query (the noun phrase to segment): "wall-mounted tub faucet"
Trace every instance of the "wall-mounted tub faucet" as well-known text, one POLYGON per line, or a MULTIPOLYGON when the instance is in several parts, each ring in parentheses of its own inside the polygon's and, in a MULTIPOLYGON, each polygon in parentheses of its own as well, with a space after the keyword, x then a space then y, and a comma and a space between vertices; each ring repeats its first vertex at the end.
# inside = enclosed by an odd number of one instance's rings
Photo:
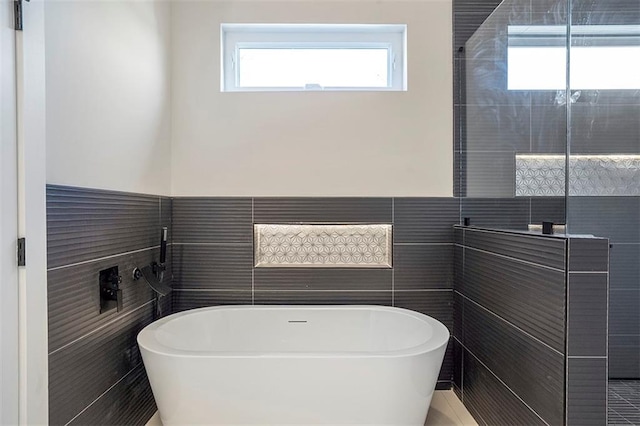
POLYGON ((134 280, 138 280, 141 278, 151 287, 154 292, 161 296, 165 296, 171 292, 172 288, 159 280, 158 276, 163 274, 158 274, 153 270, 159 268, 160 265, 154 262, 150 265, 145 266, 142 268, 135 268, 133 271, 133 276, 134 280))
POLYGON ((158 296, 165 296, 171 292, 172 288, 163 282, 164 280, 164 273, 166 269, 166 255, 168 231, 167 227, 163 227, 161 231, 160 257, 159 262, 154 262, 142 268, 135 268, 133 271, 133 279, 137 281, 142 277, 158 296))

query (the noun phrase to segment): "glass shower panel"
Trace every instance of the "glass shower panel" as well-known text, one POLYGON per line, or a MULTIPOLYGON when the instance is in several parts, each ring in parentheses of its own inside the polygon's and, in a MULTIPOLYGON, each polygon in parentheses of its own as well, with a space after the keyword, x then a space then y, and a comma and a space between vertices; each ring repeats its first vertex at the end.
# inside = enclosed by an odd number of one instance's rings
POLYGON ((464 51, 464 76, 466 80, 461 113, 459 194, 462 198, 462 217, 469 217, 472 225, 511 229, 526 229, 528 224, 546 221, 565 224, 565 170, 567 147, 567 94, 566 73, 568 0, 505 0, 482 25, 467 42, 464 51))
POLYGON ((609 378, 640 379, 640 0, 572 0, 570 57, 572 100, 570 116, 569 196, 567 200, 568 229, 571 233, 592 234, 610 239, 609 314, 609 378))

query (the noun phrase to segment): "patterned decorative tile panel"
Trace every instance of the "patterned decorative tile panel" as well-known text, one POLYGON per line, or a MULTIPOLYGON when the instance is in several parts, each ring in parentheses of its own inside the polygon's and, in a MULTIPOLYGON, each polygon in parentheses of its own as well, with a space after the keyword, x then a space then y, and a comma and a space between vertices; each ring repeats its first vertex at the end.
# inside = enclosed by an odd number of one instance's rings
MULTIPOLYGON (((569 187, 571 196, 640 196, 640 155, 575 155, 570 157, 570 164, 569 187)), ((516 175, 515 196, 563 196, 565 183, 565 155, 516 155, 516 175)))
POLYGON ((367 267, 390 268, 392 264, 392 224, 344 225, 311 225, 254 224, 254 251, 256 267, 367 267))

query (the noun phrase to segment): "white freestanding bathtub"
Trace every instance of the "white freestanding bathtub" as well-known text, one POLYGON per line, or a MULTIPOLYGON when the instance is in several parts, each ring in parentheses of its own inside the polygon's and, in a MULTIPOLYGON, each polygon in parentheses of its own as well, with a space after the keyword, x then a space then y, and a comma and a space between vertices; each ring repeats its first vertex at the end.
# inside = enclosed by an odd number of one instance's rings
POLYGON ((150 324, 139 333, 138 342, 161 418, 164 425, 380 425, 423 425, 435 387, 449 337, 446 327, 431 317, 412 311, 397 308, 373 306, 228 306, 197 309, 175 314, 150 324))

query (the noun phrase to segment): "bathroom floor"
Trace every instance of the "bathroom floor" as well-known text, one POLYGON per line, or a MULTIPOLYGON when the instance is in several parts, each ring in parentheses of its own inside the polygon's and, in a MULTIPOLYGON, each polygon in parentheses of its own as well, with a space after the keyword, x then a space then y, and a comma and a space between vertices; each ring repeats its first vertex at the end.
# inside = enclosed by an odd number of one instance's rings
POLYGON ((452 390, 436 391, 433 397, 425 425, 426 426, 477 426, 478 424, 473 418, 452 390))
MULTIPOLYGON (((477 423, 462 404, 453 391, 450 390, 446 391, 436 391, 433 398, 425 426, 477 426, 477 423)), ((149 421, 146 426, 163 426, 157 413, 149 421)))
POLYGON ((611 426, 616 425, 640 425, 640 380, 609 380, 609 387, 608 416, 608 424, 611 426))

